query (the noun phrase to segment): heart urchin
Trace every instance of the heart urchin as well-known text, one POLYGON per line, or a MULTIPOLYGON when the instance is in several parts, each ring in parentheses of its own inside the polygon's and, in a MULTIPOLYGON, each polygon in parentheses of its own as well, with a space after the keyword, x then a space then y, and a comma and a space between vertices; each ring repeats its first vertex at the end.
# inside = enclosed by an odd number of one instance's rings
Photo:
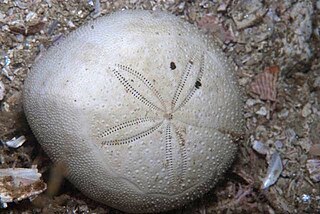
POLYGON ((179 207, 202 195, 214 186, 220 176, 232 162, 236 151, 236 146, 233 142, 233 133, 241 133, 242 129, 241 103, 239 90, 235 82, 232 67, 215 45, 193 26, 172 15, 162 12, 140 11, 123 11, 101 18, 77 30, 58 45, 51 48, 34 66, 25 83, 24 106, 28 121, 37 138, 51 158, 55 161, 64 163, 68 169, 68 177, 83 193, 96 200, 128 212, 157 212, 179 207))

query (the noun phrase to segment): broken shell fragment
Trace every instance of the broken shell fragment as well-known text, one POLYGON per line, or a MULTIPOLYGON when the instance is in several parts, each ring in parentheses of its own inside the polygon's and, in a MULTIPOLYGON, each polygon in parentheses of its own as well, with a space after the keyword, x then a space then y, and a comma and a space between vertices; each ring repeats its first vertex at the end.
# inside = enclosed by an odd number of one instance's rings
POLYGON ((279 70, 280 69, 276 66, 270 66, 272 67, 267 67, 263 72, 256 75, 253 82, 251 83, 250 88, 251 92, 255 94, 260 95, 259 96, 261 100, 265 100, 276 101, 277 91, 276 92, 277 81, 279 70))
POLYGON ((282 163, 281 158, 278 152, 276 151, 271 155, 271 159, 269 164, 266 177, 263 179, 263 183, 261 187, 261 189, 265 189, 269 187, 275 183, 278 179, 283 170, 283 166, 282 163))
POLYGON ((260 154, 267 155, 270 150, 270 148, 266 145, 260 141, 256 140, 254 140, 252 144, 252 148, 257 152, 260 154))
POLYGON ((46 188, 46 184, 40 180, 41 175, 36 168, 8 168, 6 169, 0 169, 0 202, 2 205, 2 207, 6 207, 8 202, 18 201, 35 196, 43 192, 46 188))
POLYGON ((93 199, 127 212, 143 213, 148 212, 161 212, 182 206, 209 191, 232 163, 237 150, 233 134, 238 137, 244 132, 241 94, 237 84, 233 66, 209 38, 199 32, 197 28, 172 15, 162 12, 136 10, 118 12, 106 17, 102 17, 77 30, 58 44, 52 47, 37 61, 25 82, 24 99, 24 108, 29 123, 38 140, 53 161, 64 163, 67 169, 67 178, 85 194, 93 199))
POLYGON ((2 142, 6 145, 11 148, 17 148, 21 146, 26 140, 25 136, 21 135, 23 136, 21 136, 17 138, 15 137, 8 141, 2 142))
POLYGON ((309 172, 310 176, 311 179, 315 182, 319 182, 320 180, 320 160, 316 159, 309 159, 311 160, 307 160, 307 162, 306 166, 309 172))
POLYGON ((2 81, 0 81, 0 101, 2 101, 5 95, 5 87, 2 81))

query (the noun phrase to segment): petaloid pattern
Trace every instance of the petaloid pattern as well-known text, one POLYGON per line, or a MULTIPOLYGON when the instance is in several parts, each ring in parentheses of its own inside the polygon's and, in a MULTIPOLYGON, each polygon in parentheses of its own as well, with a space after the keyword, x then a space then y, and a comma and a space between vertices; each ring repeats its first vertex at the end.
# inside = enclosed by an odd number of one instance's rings
POLYGON ((174 95, 170 103, 171 105, 167 106, 163 100, 161 91, 157 90, 150 80, 138 71, 128 66, 121 64, 116 64, 112 72, 122 85, 125 90, 138 101, 137 105, 145 105, 152 111, 156 111, 160 117, 156 118, 142 117, 138 117, 134 120, 122 121, 116 125, 107 128, 99 132, 97 136, 99 141, 103 147, 110 147, 122 145, 128 145, 136 143, 142 140, 146 136, 151 135, 155 132, 160 131, 163 136, 163 144, 165 148, 165 154, 163 158, 167 165, 167 169, 169 180, 175 186, 185 181, 185 176, 187 168, 187 158, 185 145, 186 141, 183 131, 184 129, 179 128, 175 121, 183 122, 178 119, 180 118, 175 116, 175 112, 180 111, 192 98, 196 90, 199 90, 202 85, 201 83, 204 70, 204 53, 199 56, 196 53, 193 58, 189 59, 180 78, 178 85, 173 93, 174 95), (139 126, 143 126, 147 124, 146 128, 141 132, 133 134, 129 133, 119 138, 115 134, 122 129, 135 129, 139 126), (135 77, 140 83, 145 85, 149 91, 141 91, 133 85, 131 83, 129 74, 135 77), (177 144, 176 149, 180 150, 180 156, 181 162, 177 164, 173 160, 173 143, 177 144), (146 98, 145 94, 152 94, 159 102, 162 106, 159 106, 146 98), (196 77, 192 85, 186 85, 187 80, 192 76, 196 77), (195 63, 198 63, 199 68, 195 71, 191 71, 195 63), (183 90, 187 91, 187 95, 181 96, 182 89, 183 90))

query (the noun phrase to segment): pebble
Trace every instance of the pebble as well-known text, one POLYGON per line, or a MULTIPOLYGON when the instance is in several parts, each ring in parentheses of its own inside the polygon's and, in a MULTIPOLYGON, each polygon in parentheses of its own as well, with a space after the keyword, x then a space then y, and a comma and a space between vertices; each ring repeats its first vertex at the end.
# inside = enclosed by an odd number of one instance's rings
POLYGON ((242 0, 238 2, 237 3, 232 14, 232 17, 238 29, 243 29, 249 27, 253 25, 260 20, 263 15, 267 12, 266 7, 265 9, 261 0, 242 0))
POLYGON ((256 140, 254 140, 252 144, 252 148, 257 152, 260 154, 266 155, 269 151, 269 147, 260 141, 256 140))
POLYGON ((33 21, 37 18, 37 14, 31 11, 27 14, 26 19, 26 21, 29 22, 33 21))
POLYGON ((268 113, 267 109, 265 109, 267 108, 263 106, 255 113, 262 116, 266 116, 268 113))
POLYGON ((311 200, 311 196, 307 194, 303 194, 301 197, 302 201, 305 203, 310 203, 311 200))
POLYGON ((287 128, 289 129, 285 130, 285 135, 289 143, 291 143, 297 139, 297 137, 296 132, 291 128, 287 128))
POLYGON ((226 3, 222 2, 217 9, 218 12, 225 12, 227 10, 227 6, 228 6, 226 3))
POLYGON ((314 81, 313 86, 314 88, 319 89, 320 89, 320 76, 318 76, 314 81))
POLYGON ((289 113, 290 112, 286 109, 282 109, 277 115, 279 119, 283 119, 288 117, 289 113))
POLYGON ((283 148, 283 143, 280 141, 278 140, 274 142, 275 148, 279 150, 283 148))
POLYGON ((314 144, 310 147, 309 152, 309 154, 316 156, 320 156, 320 143, 318 144, 314 144))
POLYGON ((320 120, 318 119, 314 120, 310 125, 310 138, 312 142, 318 144, 316 143, 320 143, 320 134, 319 136, 320 130, 320 120))
POLYGON ((309 103, 307 103, 303 108, 301 113, 303 117, 305 117, 309 116, 312 112, 311 108, 311 104, 309 103))
POLYGON ((71 28, 76 28, 75 24, 70 20, 67 22, 67 25, 71 28))
POLYGON ((253 99, 249 98, 246 102, 246 105, 250 107, 255 105, 259 103, 262 103, 262 101, 257 99, 253 99))

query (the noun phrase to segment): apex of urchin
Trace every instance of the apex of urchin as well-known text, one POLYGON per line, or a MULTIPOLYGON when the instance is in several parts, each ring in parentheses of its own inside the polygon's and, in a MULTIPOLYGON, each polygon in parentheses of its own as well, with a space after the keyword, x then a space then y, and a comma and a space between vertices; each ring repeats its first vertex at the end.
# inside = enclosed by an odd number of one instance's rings
POLYGON ((171 209, 183 205, 207 192, 231 163, 237 150, 230 133, 242 133, 242 116, 240 94, 234 79, 234 72, 221 52, 193 26, 172 15, 162 12, 140 11, 123 11, 99 19, 77 30, 58 45, 52 47, 38 63, 34 66, 25 83, 24 106, 28 121, 38 140, 54 161, 63 161, 68 167, 70 181, 91 198, 128 212, 157 212, 171 209))

